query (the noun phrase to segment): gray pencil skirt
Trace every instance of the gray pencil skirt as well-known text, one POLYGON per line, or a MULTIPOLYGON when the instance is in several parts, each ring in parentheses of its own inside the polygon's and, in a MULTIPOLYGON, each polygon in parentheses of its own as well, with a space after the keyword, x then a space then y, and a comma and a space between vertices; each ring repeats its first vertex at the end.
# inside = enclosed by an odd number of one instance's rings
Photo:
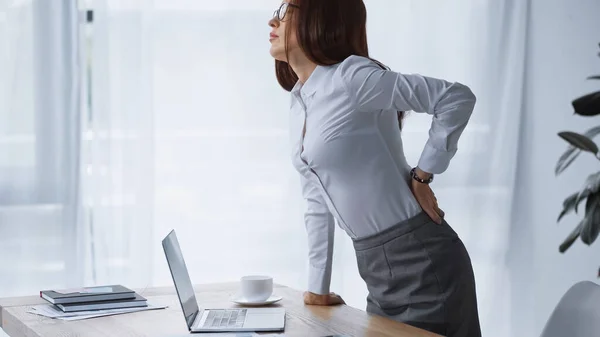
POLYGON ((481 337, 473 270, 467 250, 454 230, 444 221, 442 225, 435 224, 425 213, 422 213, 373 236, 354 240, 359 272, 369 291, 366 310, 371 313, 383 316, 445 336, 458 337, 481 337))

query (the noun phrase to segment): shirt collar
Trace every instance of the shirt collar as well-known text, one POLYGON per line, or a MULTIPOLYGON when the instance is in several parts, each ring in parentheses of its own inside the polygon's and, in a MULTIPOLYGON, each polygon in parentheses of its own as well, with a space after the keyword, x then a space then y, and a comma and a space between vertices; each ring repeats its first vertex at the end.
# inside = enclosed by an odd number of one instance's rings
POLYGON ((303 85, 301 81, 297 81, 295 85, 292 90, 292 93, 297 93, 301 92, 304 96, 309 96, 315 93, 318 87, 323 80, 327 72, 327 67, 318 65, 303 85))

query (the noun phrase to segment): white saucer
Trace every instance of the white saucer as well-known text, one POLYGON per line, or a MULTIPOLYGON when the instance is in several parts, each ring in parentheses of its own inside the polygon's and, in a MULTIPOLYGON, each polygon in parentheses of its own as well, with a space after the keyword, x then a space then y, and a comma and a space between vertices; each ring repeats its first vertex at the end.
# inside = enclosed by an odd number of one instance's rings
POLYGON ((252 302, 247 300, 239 295, 235 295, 230 299, 234 302, 241 305, 248 306, 258 306, 269 305, 277 302, 283 299, 281 298, 283 297, 275 295, 271 295, 267 300, 259 302, 252 302))

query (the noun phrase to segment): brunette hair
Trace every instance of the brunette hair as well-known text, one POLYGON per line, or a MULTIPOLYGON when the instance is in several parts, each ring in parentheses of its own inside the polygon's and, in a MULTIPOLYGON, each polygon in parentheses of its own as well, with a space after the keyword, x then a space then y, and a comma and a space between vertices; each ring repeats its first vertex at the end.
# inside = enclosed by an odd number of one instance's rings
MULTIPOLYGON (((307 58, 317 65, 327 66, 341 62, 350 56, 355 55, 369 58, 384 69, 390 69, 378 61, 369 57, 366 29, 367 14, 363 0, 291 0, 290 3, 294 6, 288 6, 286 17, 287 23, 285 34, 286 38, 285 50, 287 59, 289 59, 289 52, 288 43, 292 27, 295 27, 298 44, 307 58)), ((276 76, 279 83, 285 91, 291 91, 299 78, 287 62, 276 60, 275 64, 276 76)), ((398 121, 401 129, 404 112, 398 110, 398 121)))

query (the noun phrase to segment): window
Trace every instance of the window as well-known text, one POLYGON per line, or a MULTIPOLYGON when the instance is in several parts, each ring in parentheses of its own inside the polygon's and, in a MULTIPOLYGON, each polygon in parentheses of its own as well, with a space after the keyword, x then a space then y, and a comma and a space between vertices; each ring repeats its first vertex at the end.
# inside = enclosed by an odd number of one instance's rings
POLYGON ((73 108, 70 95, 72 90, 71 47, 73 42, 68 36, 72 31, 68 24, 73 19, 72 12, 65 3, 57 12, 58 2, 26 1, 0 1, 0 105, 0 265, 11 266, 0 271, 0 294, 9 295, 25 294, 39 291, 41 287, 59 287, 77 279, 75 256, 76 247, 74 243, 76 204, 73 181, 77 178, 77 139, 73 135, 73 108), (48 36, 49 32, 60 32, 55 36, 48 36), (56 17, 46 13, 57 13, 56 17))

